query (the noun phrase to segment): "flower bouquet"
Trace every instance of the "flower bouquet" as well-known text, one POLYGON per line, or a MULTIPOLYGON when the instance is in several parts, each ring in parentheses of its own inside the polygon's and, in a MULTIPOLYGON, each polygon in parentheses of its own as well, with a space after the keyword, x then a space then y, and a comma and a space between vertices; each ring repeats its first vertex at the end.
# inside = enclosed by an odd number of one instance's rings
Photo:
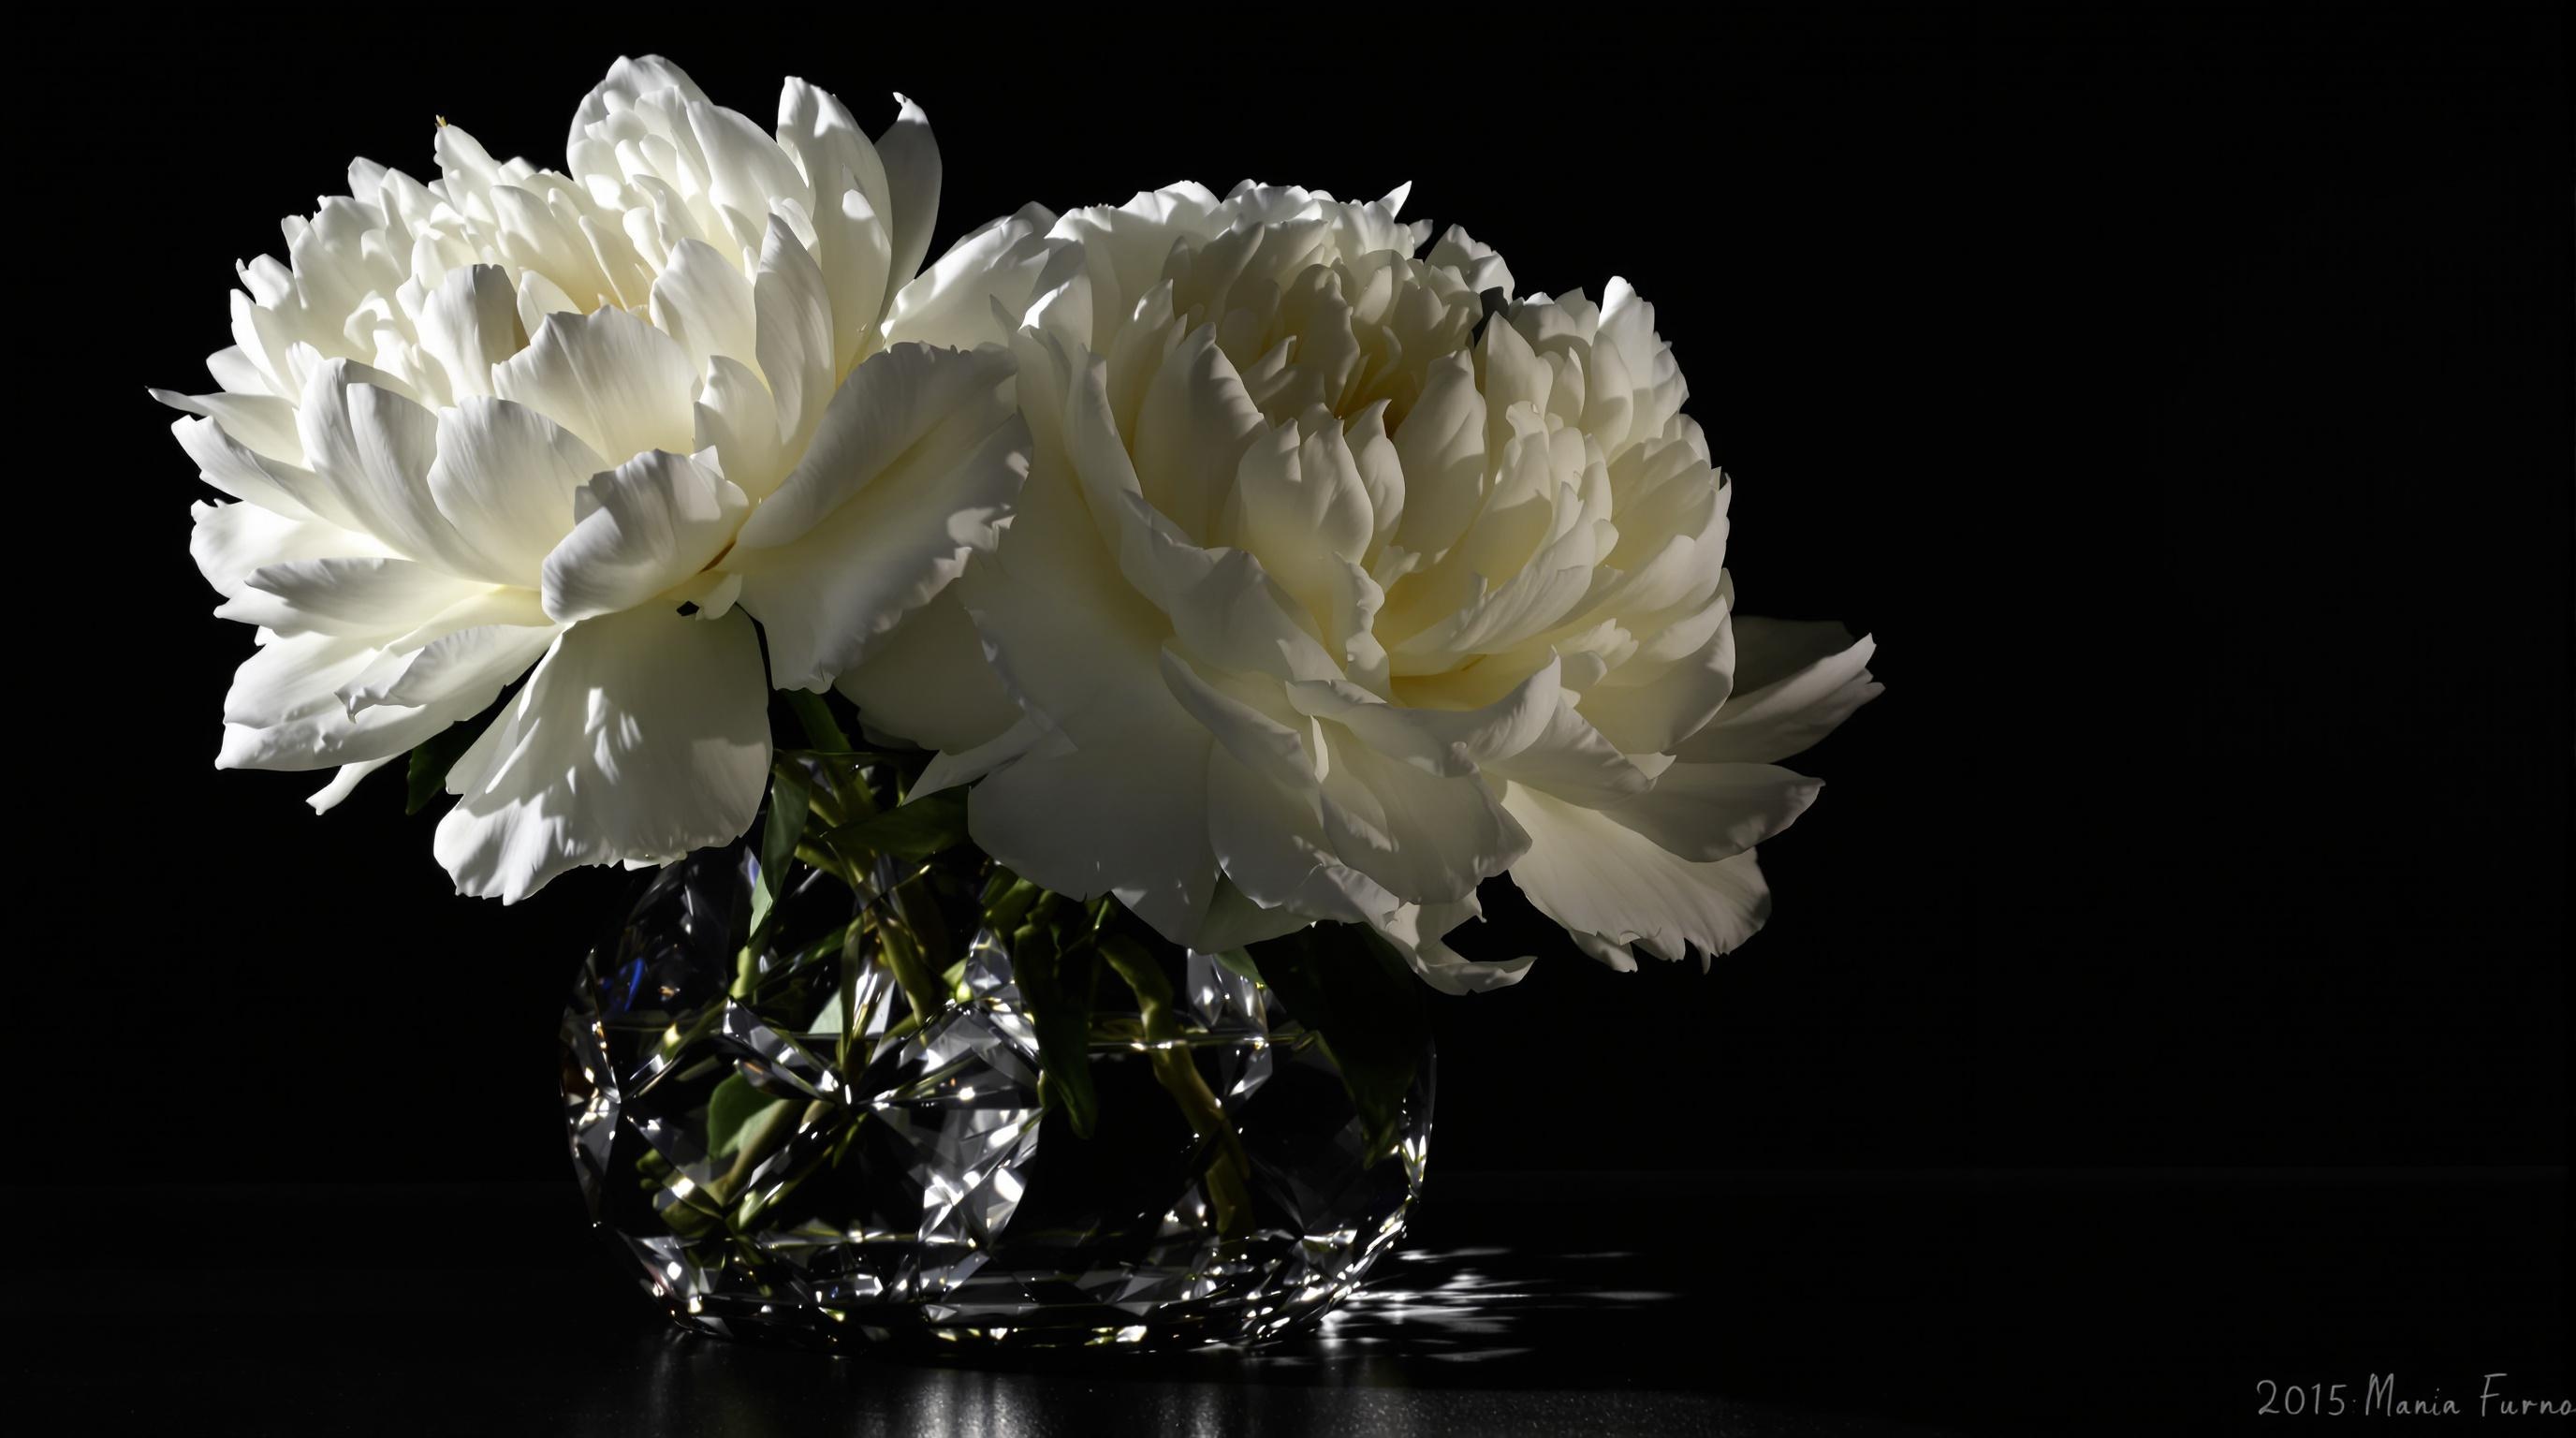
POLYGON ((1637 292, 1523 294, 1500 256, 1468 235, 1298 187, 1176 185, 1060 215, 1032 204, 930 257, 942 159, 915 104, 873 138, 833 95, 789 80, 772 130, 709 100, 675 65, 622 59, 575 110, 562 171, 502 160, 442 121, 433 183, 358 160, 344 194, 285 224, 286 255, 245 264, 210 394, 164 393, 180 443, 225 501, 197 504, 193 556, 256 645, 225 698, 221 767, 336 771, 310 802, 325 811, 397 761, 411 810, 445 802, 433 848, 462 893, 518 901, 578 865, 650 870, 585 965, 564 1025, 566 1121, 592 1211, 684 1325, 828 1344, 902 1338, 1162 1344, 1271 1337, 1337 1302, 1398 1233, 1423 1176, 1432 1074, 1422 998, 1511 985, 1532 959, 1477 943, 1481 893, 1506 883, 1609 968, 1730 952, 1768 913, 1754 847, 1798 818, 1820 786, 1781 766, 1874 695, 1868 638, 1738 614, 1723 562, 1732 487, 1684 406, 1682 374, 1637 292))

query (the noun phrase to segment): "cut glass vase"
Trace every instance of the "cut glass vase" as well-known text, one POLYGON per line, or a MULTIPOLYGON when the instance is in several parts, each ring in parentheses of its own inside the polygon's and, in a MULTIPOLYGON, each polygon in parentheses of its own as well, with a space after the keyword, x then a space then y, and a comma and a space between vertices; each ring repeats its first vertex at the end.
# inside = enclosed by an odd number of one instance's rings
POLYGON ((1092 970, 1087 1047, 1096 1118, 1087 1136, 1041 1086, 1038 1037, 1015 977, 1009 939, 979 924, 971 902, 910 916, 912 932, 958 936, 929 960, 944 969, 946 1002, 923 1023, 878 949, 849 937, 936 876, 950 896, 970 894, 987 862, 969 852, 862 889, 796 863, 757 952, 749 952, 760 855, 751 840, 694 855, 649 877, 619 926, 587 959, 562 1025, 563 1097, 574 1162, 594 1220, 634 1262, 646 1289, 684 1329, 826 1347, 929 1341, 1038 1345, 1254 1343, 1299 1330, 1349 1294, 1400 1235, 1423 1178, 1433 1074, 1427 1044, 1404 1099, 1392 1151, 1369 1155, 1366 1128, 1331 1054, 1238 959, 1163 949, 1155 955, 1172 990, 1159 1041, 1150 1041, 1135 993, 1106 969, 1092 970))

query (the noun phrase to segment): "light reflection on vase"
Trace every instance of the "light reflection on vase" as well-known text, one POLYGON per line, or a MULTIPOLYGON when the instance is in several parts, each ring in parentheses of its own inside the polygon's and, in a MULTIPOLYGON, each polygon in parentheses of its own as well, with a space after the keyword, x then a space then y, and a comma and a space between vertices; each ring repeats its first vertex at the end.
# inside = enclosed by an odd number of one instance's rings
POLYGON ((746 1438, 813 1432, 816 1414, 828 1414, 827 1432, 968 1434, 972 1438, 1046 1438, 1070 1432, 1121 1431, 1232 1438, 1255 1432, 1596 1431, 1615 1415, 1614 1395, 1582 1392, 1581 1375, 1562 1364, 1584 1348, 1574 1333, 1665 1323, 1676 1294, 1624 1286, 1652 1269, 1640 1255, 1609 1251, 1544 1260, 1486 1245, 1397 1252, 1366 1289, 1301 1335, 1254 1349, 1219 1347, 1166 1354, 1122 1354, 1106 1365, 1079 1354, 967 1349, 930 1364, 857 1356, 824 1366, 761 1346, 706 1343, 670 1330, 638 1335, 633 1387, 616 1406, 574 1428, 580 1438, 694 1438, 713 1429, 746 1438), (1548 1395, 1482 1386, 1472 1373, 1545 1372, 1564 1392, 1548 1395), (1569 1405, 1562 1427, 1548 1405, 1569 1405))
MULTIPOLYGON (((958 923, 961 996, 918 1027, 890 970, 841 938, 884 900, 807 870, 789 888, 766 948, 744 959, 758 860, 749 842, 698 854, 653 876, 617 931, 587 961, 563 1024, 565 1114, 577 1169, 594 1218, 634 1260, 647 1289, 684 1328, 832 1348, 884 1342, 1171 1346, 1262 1341, 1295 1331, 1350 1295, 1399 1236, 1422 1181, 1430 1129, 1431 1054, 1423 1052, 1393 1154, 1368 1161, 1362 1123, 1328 1050, 1263 986, 1212 955, 1166 952, 1187 1064, 1170 1066, 1174 1043, 1145 1044, 1137 1005, 1113 983, 1096 988, 1089 1053, 1100 1123, 1085 1137, 1039 1094, 1036 1040, 1003 935, 958 923), (1173 1095, 1187 1084, 1205 1099, 1195 1118, 1173 1095)), ((944 877, 971 894, 979 875, 932 869, 903 878, 944 877)))

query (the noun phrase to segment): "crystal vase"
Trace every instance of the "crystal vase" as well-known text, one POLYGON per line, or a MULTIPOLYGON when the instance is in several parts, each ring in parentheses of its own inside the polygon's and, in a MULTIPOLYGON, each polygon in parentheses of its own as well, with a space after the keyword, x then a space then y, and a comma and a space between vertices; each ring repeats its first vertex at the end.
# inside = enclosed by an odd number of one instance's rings
POLYGON ((758 844, 752 839, 676 863, 641 881, 630 911, 586 961, 562 1026, 564 1104, 574 1162, 596 1224, 632 1259, 647 1290, 684 1329, 821 1346, 920 1341, 1055 1345, 1251 1343, 1294 1331, 1345 1298, 1399 1236, 1420 1187, 1430 1126, 1431 1055, 1424 1044, 1389 1140, 1383 1118, 1374 1141, 1328 1045, 1298 1022, 1248 961, 1163 947, 1139 982, 1090 971, 1086 1122, 1040 1065, 1041 1039, 1006 937, 965 902, 987 864, 972 853, 898 874, 890 860, 856 884, 805 868, 764 896, 758 844), (904 924, 942 974, 937 1007, 923 1011, 871 935, 910 898, 904 924), (924 877, 944 879, 945 904, 924 900, 924 877))

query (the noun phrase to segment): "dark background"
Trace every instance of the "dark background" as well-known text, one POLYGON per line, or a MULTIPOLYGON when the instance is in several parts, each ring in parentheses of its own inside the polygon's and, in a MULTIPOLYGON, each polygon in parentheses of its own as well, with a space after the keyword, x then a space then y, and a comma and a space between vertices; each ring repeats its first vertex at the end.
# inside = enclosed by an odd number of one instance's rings
MULTIPOLYGON (((352 32, 341 14, 76 40, 26 77, 21 139, 49 169, 19 226, 20 403, 37 406, 16 491, 49 508, 20 546, 21 1007, 11 1066, 54 1092, 5 1151, 14 1184, 568 1181, 553 1091, 553 1028, 574 964, 628 879, 576 872, 516 909, 455 897, 388 775, 319 820, 300 801, 323 777, 214 772, 218 701, 249 633, 222 620, 184 553, 194 474, 142 387, 203 388, 232 273, 361 154, 427 176, 433 114, 465 126, 494 151, 558 165, 570 109, 619 51, 669 53, 716 99, 766 122, 782 71, 813 79, 880 124, 898 86, 929 110, 947 168, 935 247, 1033 196, 1061 209, 1188 177, 1223 190, 1246 175, 1368 197, 1411 179, 1410 215, 1463 223, 1506 255, 1525 290, 1636 282, 1681 356, 1695 414, 1739 486, 1730 563, 1748 613, 1837 618, 1877 636, 1886 695, 1795 766, 1829 780, 1822 802, 1762 857, 1778 903, 1769 928, 1716 966, 1610 974, 1557 941, 1520 987, 1441 1005, 1440 1169, 1611 1173, 1641 1207, 1665 1191, 1645 1171, 2007 1174, 2200 1172, 2564 1172, 2570 695, 2569 128, 2556 6, 2053 14, 2036 9, 1748 10, 1703 23, 1594 9, 1510 20, 1391 11, 1332 26, 1099 13, 1074 30, 981 10, 888 21, 633 22, 595 41, 487 18, 488 42, 352 32)), ((2161 1207, 2104 1218, 2084 1252, 2231 1270, 2278 1251, 2237 1219, 2161 1207)), ((2430 1253, 2472 1218, 2355 1232, 2355 1253, 2430 1253)), ((2562 1323, 2563 1258, 2521 1253, 2562 1323)))

